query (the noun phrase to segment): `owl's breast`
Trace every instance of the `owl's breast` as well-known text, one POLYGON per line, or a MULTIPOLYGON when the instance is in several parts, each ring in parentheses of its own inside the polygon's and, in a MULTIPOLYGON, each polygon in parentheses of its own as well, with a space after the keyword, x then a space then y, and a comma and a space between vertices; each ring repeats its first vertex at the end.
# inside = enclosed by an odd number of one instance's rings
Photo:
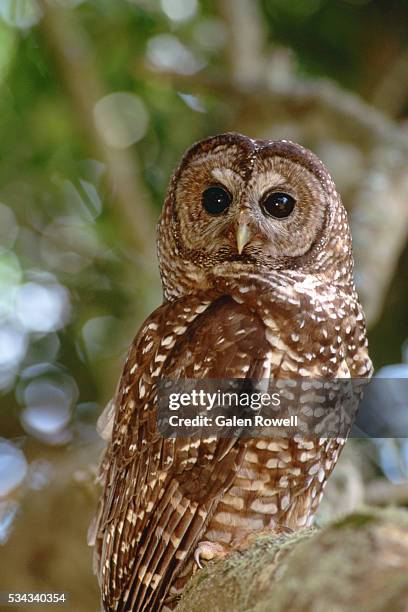
POLYGON ((284 527, 295 530, 310 526, 322 495, 325 483, 336 462, 343 443, 335 440, 327 440, 320 444, 311 440, 291 440, 287 438, 265 439, 257 438, 250 441, 243 461, 228 492, 220 499, 215 512, 208 526, 205 539, 232 545, 236 544, 248 534, 268 528, 275 529, 284 527))

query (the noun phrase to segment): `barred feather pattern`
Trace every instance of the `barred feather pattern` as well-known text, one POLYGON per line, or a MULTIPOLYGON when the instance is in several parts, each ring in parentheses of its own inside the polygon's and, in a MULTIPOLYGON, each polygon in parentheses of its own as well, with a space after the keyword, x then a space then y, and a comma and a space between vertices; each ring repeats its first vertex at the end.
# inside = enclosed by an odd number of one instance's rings
MULTIPOLYGON (((228 550, 240 545, 248 535, 261 530, 295 530, 310 526, 329 476, 346 441, 342 438, 238 438, 195 437, 169 439, 161 437, 157 428, 158 383, 162 379, 270 379, 271 385, 279 379, 369 377, 373 369, 368 354, 364 315, 352 281, 351 241, 345 210, 325 167, 312 153, 293 143, 254 140, 230 133, 197 144, 185 155, 171 182, 158 230, 159 259, 166 301, 147 319, 131 346, 113 405, 114 420, 112 434, 99 471, 103 490, 93 528, 95 567, 100 582, 104 609, 137 612, 173 609, 185 584, 195 570, 194 553, 201 540, 222 544, 228 550), (210 172, 228 181, 236 174, 237 190, 258 189, 266 173, 268 181, 276 180, 277 171, 295 185, 310 181, 310 198, 324 198, 321 216, 317 215, 306 252, 294 256, 268 251, 270 236, 264 235, 265 246, 248 247, 248 256, 235 257, 226 222, 220 230, 218 248, 204 244, 191 246, 185 233, 192 210, 183 209, 185 200, 197 201, 210 172)), ((232 225, 249 198, 236 196, 232 185, 228 186, 238 202, 232 225)), ((195 210, 194 224, 201 222, 201 211, 195 210)))

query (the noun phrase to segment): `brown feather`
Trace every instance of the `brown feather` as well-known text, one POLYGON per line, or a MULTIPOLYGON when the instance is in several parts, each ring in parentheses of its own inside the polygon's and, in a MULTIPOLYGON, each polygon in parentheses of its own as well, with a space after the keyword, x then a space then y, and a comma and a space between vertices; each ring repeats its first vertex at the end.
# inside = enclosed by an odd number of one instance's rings
MULTIPOLYGON (((112 407, 115 414, 112 433, 101 467, 100 478, 104 486, 94 527, 95 557, 105 610, 159 611, 165 605, 173 608, 178 594, 194 570, 194 550, 203 539, 229 547, 238 545, 249 533, 262 529, 301 529, 312 522, 325 485, 345 441, 341 439, 317 439, 300 435, 292 438, 161 438, 157 426, 158 382, 163 379, 270 379, 270 389, 279 379, 369 377, 373 369, 368 355, 364 316, 353 284, 351 242, 346 213, 328 172, 320 160, 309 151, 293 143, 254 140, 235 134, 226 134, 198 143, 186 153, 170 184, 158 230, 158 254, 166 302, 147 319, 131 347, 112 407), (270 218, 262 211, 262 198, 273 189, 291 193, 296 203, 293 214, 283 221, 270 218), (231 206, 221 215, 210 216, 202 206, 202 192, 213 183, 224 185, 231 195, 231 206), (247 217, 252 238, 239 255, 234 237, 242 213, 247 217)), ((294 404, 301 417, 306 408, 295 397, 294 404)))

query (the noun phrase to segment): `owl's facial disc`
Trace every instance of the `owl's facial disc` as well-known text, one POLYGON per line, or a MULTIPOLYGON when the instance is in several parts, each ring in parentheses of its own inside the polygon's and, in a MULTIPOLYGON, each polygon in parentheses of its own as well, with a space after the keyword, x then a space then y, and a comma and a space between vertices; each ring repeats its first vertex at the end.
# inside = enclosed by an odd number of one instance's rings
POLYGON ((329 207, 328 194, 320 174, 320 167, 306 161, 313 155, 295 144, 264 141, 255 141, 236 135, 224 135, 197 145, 188 153, 180 167, 173 195, 175 222, 174 230, 178 251, 184 260, 205 271, 224 263, 252 268, 287 268, 301 266, 305 254, 310 258, 315 245, 317 250, 322 238, 329 207))
POLYGON ((326 273, 336 280, 340 268, 351 274, 351 238, 346 213, 334 184, 324 164, 309 150, 288 141, 255 140, 239 134, 231 133, 216 136, 197 143, 186 152, 171 181, 158 228, 158 255, 166 296, 178 296, 193 289, 211 287, 216 276, 263 272, 276 270, 312 273, 326 273))

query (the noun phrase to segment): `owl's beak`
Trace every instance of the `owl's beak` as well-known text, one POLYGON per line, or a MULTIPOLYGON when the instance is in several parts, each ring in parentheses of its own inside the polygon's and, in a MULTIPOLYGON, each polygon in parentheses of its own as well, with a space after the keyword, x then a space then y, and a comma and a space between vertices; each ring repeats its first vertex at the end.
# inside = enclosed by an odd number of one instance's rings
POLYGON ((241 220, 237 228, 236 237, 238 253, 241 254, 245 246, 249 241, 251 237, 249 226, 247 222, 243 220, 241 220))

